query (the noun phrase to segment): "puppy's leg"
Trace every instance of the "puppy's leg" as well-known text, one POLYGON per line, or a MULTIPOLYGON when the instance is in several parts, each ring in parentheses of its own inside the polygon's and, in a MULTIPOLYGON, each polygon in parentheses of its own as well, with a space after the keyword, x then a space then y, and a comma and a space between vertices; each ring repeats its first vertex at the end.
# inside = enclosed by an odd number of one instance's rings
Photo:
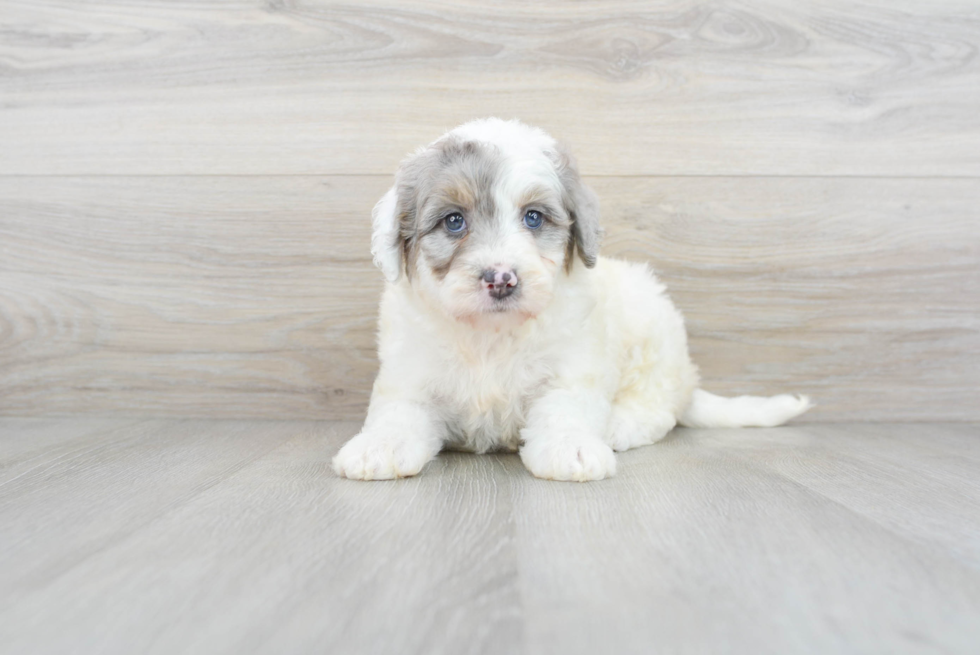
POLYGON ((432 408, 416 402, 400 401, 390 401, 379 407, 373 405, 362 431, 345 444, 333 459, 333 468, 338 475, 352 479, 367 480, 380 480, 414 476, 432 459, 437 455, 443 445, 444 424, 432 408))
POLYGON ((666 410, 650 409, 631 402, 614 402, 603 440, 615 451, 623 451, 633 448, 654 443, 662 439, 677 424, 674 414, 666 410))
POLYGON ((582 481, 597 480, 616 475, 616 462, 614 452, 601 438, 611 409, 608 400, 593 392, 558 389, 551 391, 537 401, 530 409, 526 426, 520 433, 524 443, 520 450, 520 456, 527 469, 537 477, 548 479, 582 481))

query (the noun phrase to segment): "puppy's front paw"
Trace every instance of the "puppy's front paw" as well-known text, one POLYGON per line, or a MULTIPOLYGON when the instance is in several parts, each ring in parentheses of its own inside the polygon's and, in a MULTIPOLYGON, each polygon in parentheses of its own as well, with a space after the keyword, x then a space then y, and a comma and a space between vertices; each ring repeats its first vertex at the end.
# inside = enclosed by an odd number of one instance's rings
POLYGON ((616 472, 616 461, 614 453, 610 447, 597 438, 583 437, 579 438, 546 438, 529 440, 520 450, 521 459, 528 470, 537 477, 551 480, 572 481, 592 481, 614 476, 616 472))
POLYGON ((414 476, 437 454, 426 441, 407 437, 390 436, 363 430, 344 445, 332 461, 333 470, 340 476, 360 480, 383 480, 414 476))

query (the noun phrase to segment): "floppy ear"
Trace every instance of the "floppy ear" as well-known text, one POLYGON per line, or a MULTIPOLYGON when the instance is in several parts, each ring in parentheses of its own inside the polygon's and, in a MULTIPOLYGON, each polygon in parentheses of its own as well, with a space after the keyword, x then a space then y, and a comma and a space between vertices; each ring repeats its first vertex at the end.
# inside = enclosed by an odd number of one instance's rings
POLYGON ((397 187, 393 186, 377 203, 372 211, 373 225, 371 252, 376 266, 381 269, 386 279, 390 282, 396 282, 400 276, 403 263, 402 250, 402 241, 399 222, 397 187))
POLYGON ((556 167, 563 189, 563 204, 572 221, 572 236, 579 255, 586 267, 591 268, 595 266, 599 252, 602 235, 602 231, 599 222, 599 202, 595 193, 582 182, 575 160, 565 147, 559 145, 556 150, 557 159, 556 167))

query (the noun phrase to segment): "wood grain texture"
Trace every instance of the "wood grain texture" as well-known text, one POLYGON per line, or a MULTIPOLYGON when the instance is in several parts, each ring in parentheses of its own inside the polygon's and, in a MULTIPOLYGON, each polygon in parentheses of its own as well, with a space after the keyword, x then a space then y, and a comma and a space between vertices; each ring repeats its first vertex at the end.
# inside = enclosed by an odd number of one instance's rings
MULTIPOLYGON (((86 466, 54 472, 49 480, 21 490, 0 488, 0 493, 21 511, 0 510, 5 532, 15 537, 30 529, 30 512, 47 515, 34 496, 60 497, 65 513, 87 509, 87 502, 68 499, 107 495, 120 483, 133 488, 122 504, 132 511, 145 506, 139 532, 113 514, 99 516, 98 527, 108 532, 111 525, 124 534, 62 572, 46 584, 38 581, 3 602, 0 618, 0 652, 137 651, 149 653, 199 652, 462 653, 518 653, 521 627, 507 487, 494 481, 501 469, 494 461, 475 458, 442 460, 429 467, 436 475, 393 485, 365 485, 355 489, 329 471, 329 458, 356 429, 355 424, 193 422, 196 443, 181 440, 190 430, 175 423, 171 435, 139 436, 149 463, 132 467, 119 452, 101 454, 101 481, 86 476, 86 466), (279 435, 279 447, 225 475, 225 484, 201 486, 159 512, 154 480, 170 466, 169 477, 184 481, 187 467, 201 468, 200 457, 220 445, 226 458, 242 458, 245 450, 211 436, 218 433, 263 440, 279 435), (145 481, 133 486, 129 477, 145 471, 145 481), (52 620, 59 622, 55 630, 36 629, 52 620)), ((49 535, 34 535, 35 554, 0 552, 5 572, 50 566, 46 549, 72 554, 74 544, 49 535)), ((52 523, 53 528, 70 535, 74 524, 52 523)))
MULTIPOLYGON (((799 426, 764 430, 677 430, 662 443, 621 454, 618 477, 584 485, 532 479, 515 455, 442 454, 416 479, 365 484, 336 478, 328 460, 357 428, 357 423, 209 421, 90 422, 64 419, 61 435, 37 455, 50 463, 0 490, 0 653, 307 653, 313 650, 335 653, 733 653, 973 653, 980 634, 980 536, 975 529, 980 508, 975 470, 980 458, 980 426, 969 424, 799 426)), ((55 432, 55 422, 0 419, 0 462, 21 434, 55 432)))
POLYGON ((138 419, 123 420, 108 418, 81 418, 71 421, 55 418, 48 419, 26 418, 5 418, 0 425, 0 437, 3 441, 0 450, 0 487, 39 466, 45 466, 54 454, 56 459, 66 448, 70 451, 75 440, 81 440, 89 444, 110 434, 113 428, 131 426, 139 423, 138 419))
MULTIPOLYGON (((23 465, 16 476, 5 476, 0 487, 3 491, 0 503, 0 561, 20 561, 21 565, 0 567, 0 588, 4 589, 2 610, 18 603, 24 594, 115 543, 124 541, 134 532, 159 520, 176 507, 293 435, 290 426, 259 422, 248 426, 180 421, 148 421, 133 425, 122 422, 105 432, 88 429, 76 438, 47 446, 23 465)), ((9 458, 7 436, 0 445, 5 460, 9 458)))
POLYGON ((980 14, 975 3, 959 0, 709 3, 687 0, 655 5, 629 0, 610 2, 366 2, 355 5, 321 0, 182 3, 148 0, 138 3, 4 0, 0 48, 0 174, 284 174, 390 173, 403 155, 461 122, 487 114, 523 118, 575 144, 585 172, 598 175, 674 174, 977 176, 980 172, 980 14))
MULTIPOLYGON (((0 415, 89 414, 303 418, 362 417, 375 371, 374 326, 382 278, 370 262, 368 212, 390 182, 390 177, 42 177, 0 178, 0 415)), ((980 385, 980 215, 980 187, 972 180, 920 180, 796 178, 590 178, 601 200, 607 228, 603 253, 652 263, 687 316, 692 348, 707 388, 720 393, 807 392, 820 403, 807 420, 980 420, 975 394, 980 385)))
POLYGON ((957 554, 959 559, 980 569, 980 450, 975 442, 980 432, 973 424, 904 426, 900 428, 890 424, 860 424, 841 430, 833 426, 809 426, 804 430, 788 430, 763 438, 730 430, 690 432, 690 436, 698 445, 731 453, 754 464, 758 464, 837 502, 912 541, 957 554))
MULTIPOLYGON (((616 482, 607 486, 551 485, 539 480, 512 478, 523 491, 515 500, 518 555, 525 563, 522 590, 531 652, 602 652, 615 643, 615 652, 642 654, 654 649, 672 653, 970 652, 975 645, 980 578, 976 569, 933 544, 921 546, 840 502, 835 492, 887 496, 900 490, 920 503, 894 511, 910 524, 939 513, 938 523, 954 524, 959 519, 929 505, 931 488, 911 483, 900 475, 917 464, 916 452, 895 467, 886 463, 865 468, 857 490, 847 473, 830 479, 820 492, 788 478, 751 455, 777 448, 804 467, 834 469, 833 451, 799 447, 831 432, 850 444, 862 438, 848 425, 836 425, 815 433, 808 427, 718 432, 677 430, 662 443, 622 454, 616 482), (725 437, 738 446, 724 448, 725 437)), ((977 428, 964 438, 976 448, 977 428)), ((925 426, 918 443, 925 441, 932 426, 925 426)), ((975 516, 978 509, 973 500, 964 500, 975 516)), ((906 433, 914 426, 890 426, 906 433)), ((930 471, 942 477, 941 465, 930 471)))

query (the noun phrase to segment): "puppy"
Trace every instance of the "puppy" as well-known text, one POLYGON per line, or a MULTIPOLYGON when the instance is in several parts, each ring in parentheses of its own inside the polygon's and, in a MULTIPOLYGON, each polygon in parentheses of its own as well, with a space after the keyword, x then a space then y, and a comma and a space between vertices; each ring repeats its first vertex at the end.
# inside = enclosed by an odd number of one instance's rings
POLYGON ((698 389, 698 370, 689 357, 683 319, 648 266, 601 257, 598 198, 582 182, 572 157, 545 132, 511 120, 486 119, 463 124, 404 160, 393 185, 373 209, 372 254, 387 280, 379 310, 379 369, 364 427, 334 457, 336 474, 361 481, 414 476, 444 448, 484 453, 493 450, 518 451, 526 469, 539 478, 580 481, 599 480, 616 474, 615 452, 660 441, 676 424, 694 427, 776 426, 809 409, 807 398, 793 396, 722 398, 698 389))

